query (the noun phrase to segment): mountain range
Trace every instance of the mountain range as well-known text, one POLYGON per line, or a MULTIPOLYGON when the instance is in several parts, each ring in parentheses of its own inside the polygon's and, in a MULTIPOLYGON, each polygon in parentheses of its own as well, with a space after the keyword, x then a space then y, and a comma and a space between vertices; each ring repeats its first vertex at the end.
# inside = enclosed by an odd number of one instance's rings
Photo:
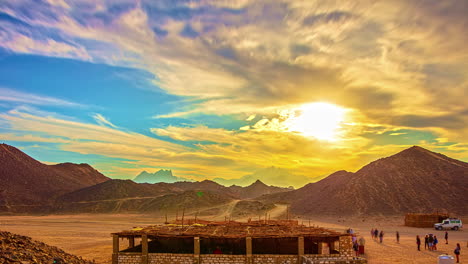
POLYGON ((256 181, 259 180, 266 184, 279 186, 293 188, 292 186, 302 186, 310 182, 310 178, 294 174, 294 173, 286 169, 272 166, 273 167, 264 168, 257 171, 251 174, 246 175, 239 178, 228 179, 220 178, 214 178, 213 181, 226 186, 234 185, 241 186, 246 186, 250 185, 256 181))
MULTIPOLYGON (((245 211, 268 210, 276 204, 289 204, 291 213, 302 215, 392 215, 410 212, 424 212, 443 211, 463 215, 468 213, 468 163, 450 158, 444 155, 415 146, 389 157, 379 159, 365 166, 356 172, 338 171, 317 182, 308 184, 296 190, 271 186, 258 179, 246 187, 235 185, 227 187, 213 181, 161 183, 139 183, 129 180, 109 179, 87 164, 62 163, 55 165, 47 165, 35 160, 15 147, 1 143, 0 148, 0 213, 82 213, 157 212, 175 210, 182 208, 199 211, 222 210, 229 208, 238 215, 244 215, 245 211)), ((164 171, 159 173, 174 177, 171 171, 164 171)))
POLYGON ((334 173, 322 180, 315 183, 311 183, 297 190, 290 192, 265 196, 261 200, 290 203, 292 212, 297 214, 330 215, 348 215, 355 214, 360 215, 399 214, 409 212, 425 212, 444 211, 463 215, 468 213, 468 163, 453 159, 441 154, 433 152, 417 146, 414 146, 392 156, 374 161, 354 173, 345 171, 339 171, 334 173))
MULTIPOLYGON (((33 213, 118 212, 142 212, 159 210, 165 208, 184 206, 195 208, 211 205, 226 203, 235 199, 245 199, 254 198, 266 194, 288 191, 288 189, 266 185, 258 181, 247 187, 232 186, 226 187, 212 181, 163 183, 139 183, 129 180, 110 179, 87 164, 62 163, 55 165, 46 165, 34 159, 13 146, 0 144, 0 202, 0 212, 19 213, 33 213), (195 194, 198 199, 191 199, 195 194)), ((160 175, 172 176, 172 172, 166 170, 155 173, 149 176, 160 175)))
MULTIPOLYGON (((297 175, 286 169, 272 166, 270 167, 261 169, 251 174, 245 175, 239 178, 226 179, 218 177, 213 179, 213 181, 225 186, 231 186, 233 185, 243 187, 249 186, 258 180, 266 184, 271 185, 287 187, 293 189, 292 185, 298 186, 302 186, 310 182, 310 178, 297 175)), ((193 182, 193 180, 187 178, 175 176, 171 170, 162 169, 152 173, 143 171, 132 180, 138 183, 164 183, 187 182, 193 182)))

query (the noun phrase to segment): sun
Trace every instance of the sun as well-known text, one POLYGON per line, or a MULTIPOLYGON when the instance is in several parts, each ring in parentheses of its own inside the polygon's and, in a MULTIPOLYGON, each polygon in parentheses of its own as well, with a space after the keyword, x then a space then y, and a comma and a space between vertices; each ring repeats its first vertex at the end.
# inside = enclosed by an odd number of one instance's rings
POLYGON ((338 132, 345 118, 346 109, 333 104, 321 102, 312 103, 303 105, 296 110, 297 114, 285 121, 286 126, 290 132, 297 132, 309 137, 313 137, 322 140, 333 141, 337 140, 338 132))

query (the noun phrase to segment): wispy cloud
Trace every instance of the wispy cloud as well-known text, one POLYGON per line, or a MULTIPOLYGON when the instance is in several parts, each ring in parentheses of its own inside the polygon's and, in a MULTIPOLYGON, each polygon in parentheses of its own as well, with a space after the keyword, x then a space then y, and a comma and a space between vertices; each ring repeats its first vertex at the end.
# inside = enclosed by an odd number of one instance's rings
POLYGON ((28 93, 23 92, 7 88, 0 87, 0 101, 10 102, 17 103, 22 103, 36 105, 50 105, 68 107, 87 107, 81 104, 61 99, 47 96, 28 93))
POLYGON ((113 128, 117 128, 117 126, 112 123, 107 119, 103 116, 101 114, 97 113, 98 114, 94 114, 93 117, 96 121, 97 122, 101 125, 104 126, 109 126, 113 128))

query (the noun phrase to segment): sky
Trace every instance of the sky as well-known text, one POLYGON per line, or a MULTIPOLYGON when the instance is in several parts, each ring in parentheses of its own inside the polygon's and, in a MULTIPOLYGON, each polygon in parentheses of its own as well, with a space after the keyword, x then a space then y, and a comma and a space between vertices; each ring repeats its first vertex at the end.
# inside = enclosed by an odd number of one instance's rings
POLYGON ((187 1, 183 0, 138 1, 132 0, 56 0, 28 1, 0 1, 0 141, 17 147, 46 164, 65 162, 88 163, 109 177, 120 179, 133 178, 143 170, 151 172, 161 169, 172 169, 176 176, 198 180, 218 178, 238 178, 272 166, 290 171, 293 176, 290 184, 297 187, 340 170, 355 171, 374 160, 416 145, 468 162, 468 2, 456 0, 316 1, 276 0, 187 1))

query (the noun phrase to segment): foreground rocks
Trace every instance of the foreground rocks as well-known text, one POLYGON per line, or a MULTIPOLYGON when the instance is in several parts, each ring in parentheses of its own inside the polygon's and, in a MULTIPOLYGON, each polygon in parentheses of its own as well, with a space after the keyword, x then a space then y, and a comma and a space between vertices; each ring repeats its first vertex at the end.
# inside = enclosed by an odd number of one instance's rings
POLYGON ((94 262, 88 261, 76 256, 69 254, 58 248, 33 240, 29 237, 13 234, 9 232, 0 231, 0 264, 12 263, 33 264, 40 264, 59 263, 63 264, 67 263, 74 264, 90 264, 94 262))

